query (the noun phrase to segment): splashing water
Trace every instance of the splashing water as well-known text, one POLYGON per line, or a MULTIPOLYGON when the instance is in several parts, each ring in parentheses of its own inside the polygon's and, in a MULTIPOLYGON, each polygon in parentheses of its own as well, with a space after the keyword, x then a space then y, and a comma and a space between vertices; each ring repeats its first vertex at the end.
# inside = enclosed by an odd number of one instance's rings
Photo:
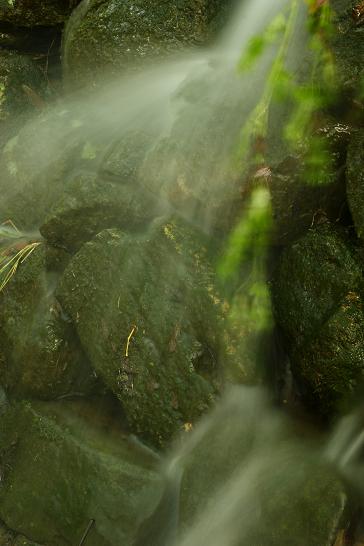
MULTIPOLYGON (((5 145, 2 168, 5 173, 1 186, 5 198, 13 198, 18 193, 26 193, 28 185, 38 185, 39 192, 57 193, 60 189, 48 179, 61 161, 68 163, 62 178, 86 170, 120 179, 123 173, 106 166, 116 144, 133 139, 140 153, 136 178, 139 185, 153 195, 157 210, 175 209, 207 230, 212 229, 223 209, 227 217, 241 189, 242 166, 233 164, 232 159, 244 121, 258 100, 262 86, 274 54, 274 47, 264 56, 256 70, 244 76, 237 74, 236 67, 237 60, 251 37, 262 31, 269 20, 290 2, 283 0, 273 4, 266 0, 243 2, 232 22, 217 45, 199 53, 186 52, 173 61, 161 63, 138 73, 110 83, 101 90, 71 96, 26 125, 19 135, 5 145), (22 160, 20 166, 16 159, 20 146, 22 160)), ((88 5, 82 3, 76 11, 76 20, 88 5)))
POLYGON ((348 478, 361 495, 363 490, 363 467, 362 460, 364 433, 359 414, 344 417, 330 437, 324 444, 302 426, 293 423, 272 405, 266 392, 258 388, 235 387, 227 392, 214 411, 200 422, 194 431, 180 442, 163 463, 161 471, 167 483, 164 496, 153 517, 145 523, 134 546, 145 544, 152 546, 198 546, 205 543, 214 546, 292 545, 329 546, 334 545, 338 531, 346 525, 345 513, 348 505, 347 492, 343 484, 348 478))

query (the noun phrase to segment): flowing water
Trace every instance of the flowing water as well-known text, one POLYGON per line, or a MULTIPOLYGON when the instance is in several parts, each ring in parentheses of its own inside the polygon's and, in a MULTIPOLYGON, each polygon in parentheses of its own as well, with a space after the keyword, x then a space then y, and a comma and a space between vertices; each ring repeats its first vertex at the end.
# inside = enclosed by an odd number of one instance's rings
MULTIPOLYGON (((250 38, 263 30, 276 14, 290 6, 289 0, 243 0, 218 43, 209 49, 181 54, 178 58, 147 67, 140 73, 110 82, 102 89, 70 96, 24 127, 20 138, 27 151, 20 166, 8 159, 4 188, 5 197, 11 198, 17 192, 27 193, 27 185, 41 182, 62 158, 69 157, 67 176, 71 177, 78 172, 92 171, 116 179, 121 174, 111 166, 109 161, 116 144, 134 138, 141 149, 136 178, 141 188, 152 195, 156 215, 173 209, 209 234, 219 227, 221 210, 215 203, 223 201, 227 217, 231 203, 228 198, 245 179, 240 175, 245 166, 232 161, 244 122, 259 100, 276 48, 272 47, 261 59, 254 70, 244 75, 238 73, 236 65, 250 38), (73 153, 80 148, 81 156, 73 153)), ((323 444, 296 430, 292 422, 273 406, 263 388, 237 387, 227 391, 215 410, 178 444, 162 464, 161 470, 166 482, 165 493, 153 519, 142 523, 138 545, 155 546, 233 546, 262 544, 265 527, 283 526, 287 516, 286 544, 302 544, 292 540, 293 521, 302 517, 300 504, 282 517, 278 514, 282 500, 276 497, 277 490, 282 490, 286 505, 311 479, 320 481, 329 464, 349 481, 364 475, 360 462, 364 441, 362 418, 358 415, 345 418, 330 439, 323 444), (182 529, 177 538, 176 529, 182 529)), ((288 64, 299 72, 302 61, 301 47, 305 39, 304 5, 302 1, 296 23, 288 64)), ((326 534, 334 540, 346 499, 338 494, 336 507, 326 534)), ((6 145, 5 154, 10 155, 19 142, 15 138, 6 145)), ((87 3, 82 3, 73 16, 76 23, 87 3)))

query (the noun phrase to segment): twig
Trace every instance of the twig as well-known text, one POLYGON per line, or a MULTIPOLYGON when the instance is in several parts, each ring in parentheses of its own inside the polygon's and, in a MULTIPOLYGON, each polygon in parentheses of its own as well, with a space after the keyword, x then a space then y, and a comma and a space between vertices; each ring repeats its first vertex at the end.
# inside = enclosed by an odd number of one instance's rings
POLYGON ((135 332, 137 327, 134 325, 127 339, 126 347, 125 352, 125 357, 128 357, 129 355, 129 347, 131 339, 135 332))
POLYGON ((95 520, 93 519, 92 518, 89 522, 87 527, 83 535, 79 544, 79 546, 83 546, 91 529, 95 523, 95 520))

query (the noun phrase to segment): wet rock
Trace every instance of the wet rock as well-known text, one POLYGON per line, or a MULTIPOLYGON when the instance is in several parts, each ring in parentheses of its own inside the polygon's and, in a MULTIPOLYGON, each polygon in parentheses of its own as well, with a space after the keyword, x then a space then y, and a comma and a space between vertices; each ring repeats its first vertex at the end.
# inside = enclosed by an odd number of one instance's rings
POLYGON ((173 219, 167 222, 155 222, 144 235, 127 235, 117 230, 105 230, 90 242, 85 244, 67 267, 58 292, 58 297, 66 312, 72 317, 82 344, 95 370, 121 401, 133 431, 156 444, 163 444, 187 422, 193 421, 211 404, 218 385, 219 315, 221 304, 215 292, 212 276, 203 243, 196 232, 173 219))
POLYGON ((290 425, 268 405, 262 394, 255 389, 236 388, 227 393, 223 402, 178 448, 170 462, 170 473, 174 467, 181 473, 180 504, 180 534, 182 538, 177 544, 207 544, 218 546, 227 542, 241 546, 288 546, 294 545, 330 546, 340 521, 344 522, 347 517, 344 513, 347 497, 344 485, 334 469, 323 459, 312 445, 309 452, 292 434, 290 425))
POLYGON ((311 408, 318 409, 321 415, 328 417, 339 414, 345 409, 345 405, 351 403, 353 396, 363 383, 364 375, 364 310, 362 298, 357 292, 349 292, 337 308, 313 338, 293 352, 291 361, 294 372, 301 385, 304 399, 311 408))
POLYGON ((364 28, 362 24, 360 25, 353 17, 352 8, 361 2, 356 1, 338 0, 334 0, 330 3, 335 15, 334 22, 334 31, 332 35, 331 41, 337 65, 337 70, 339 81, 345 91, 358 91, 364 74, 362 60, 364 56, 364 39, 363 41, 364 28))
POLYGON ((138 524, 138 519, 148 515, 143 508, 143 495, 153 487, 155 496, 159 494, 158 478, 154 469, 155 459, 129 442, 118 424, 106 412, 93 401, 88 404, 79 402, 37 403, 24 402, 13 405, 0 424, 1 452, 1 466, 4 471, 4 479, 0 492, 0 515, 7 525, 35 541, 60 546, 79 543, 86 530, 90 524, 87 542, 90 546, 112 546, 116 544, 130 545, 132 537, 138 524))
POLYGON ((285 336, 293 375, 300 389, 300 394, 306 406, 325 418, 330 418, 338 413, 350 399, 362 381, 364 346, 362 296, 362 272, 357 259, 356 250, 343 231, 326 223, 311 230, 283 253, 273 285, 273 296, 276 319, 285 336))
POLYGON ((94 121, 85 120, 85 110, 76 106, 73 110, 59 108, 49 113, 45 112, 24 126, 18 134, 7 142, 0 156, 0 165, 3 175, 0 181, 2 196, 0 204, 0 223, 10 218, 21 231, 39 230, 51 244, 73 251, 103 228, 121 226, 130 230, 136 228, 158 214, 152 196, 147 197, 147 192, 139 188, 137 171, 146 151, 146 146, 150 144, 150 138, 138 132, 136 136, 128 132, 122 139, 109 136, 110 127, 99 129, 95 136, 94 121))
POLYGON ((139 64, 148 60, 170 56, 184 48, 198 46, 206 43, 221 25, 221 18, 229 2, 198 0, 183 0, 179 2, 170 2, 143 0, 131 0, 121 3, 114 0, 92 0, 88 3, 82 3, 74 13, 67 26, 64 39, 63 62, 65 79, 68 84, 79 86, 88 83, 96 84, 102 82, 105 76, 118 75, 127 68, 139 64))
MULTIPOLYGON (((4 49, 0 51, 0 121, 3 131, 6 126, 4 123, 15 125, 17 120, 13 118, 21 117, 22 123, 32 112, 36 111, 44 104, 44 100, 46 89, 46 81, 41 71, 31 59, 14 51, 4 49)), ((4 144, 5 134, 4 131, 1 138, 0 144, 4 144)))
POLYGON ((55 245, 66 249, 71 252, 78 250, 83 243, 89 240, 103 229, 120 226, 132 230, 150 220, 150 212, 147 207, 142 204, 143 198, 130 183, 118 184, 92 174, 80 174, 72 179, 67 185, 63 194, 60 199, 53 207, 45 222, 41 227, 40 231, 47 241, 55 245))
POLYGON ((346 214, 345 168, 347 148, 352 132, 349 126, 331 122, 324 126, 314 134, 321 149, 318 159, 325 160, 324 165, 315 167, 315 174, 307 172, 307 163, 315 159, 311 152, 308 148, 306 156, 298 157, 287 155, 280 163, 273 166, 266 182, 271 192, 274 221, 274 229, 273 240, 275 244, 286 245, 297 239, 311 227, 320 222, 324 218, 334 222, 346 214))
POLYGON ((275 281, 272 287, 273 298, 277 322, 284 332, 288 339, 290 344, 299 345, 305 340, 316 334, 342 302, 348 293, 357 289, 361 281, 361 270, 355 258, 355 251, 346 237, 342 232, 328 223, 324 223, 310 230, 290 247, 284 251, 277 269, 275 281))
POLYGON ((50 26, 64 23, 79 0, 0 0, 0 21, 5 22, 9 22, 22 27, 50 26))
POLYGON ((51 399, 72 393, 85 394, 92 392, 96 387, 96 379, 88 364, 87 359, 79 346, 75 333, 67 317, 53 295, 57 280, 56 274, 48 273, 45 266, 46 260, 45 249, 40 245, 19 267, 17 272, 0 294, 1 303, 0 332, 1 372, 2 382, 6 390, 18 396, 35 397, 45 399, 51 399))
POLYGON ((349 206, 356 230, 358 236, 362 239, 364 238, 364 173, 363 169, 364 159, 364 131, 361 131, 354 135, 349 146, 347 161, 347 195, 349 206))
POLYGON ((81 136, 82 124, 77 118, 66 110, 62 109, 56 109, 48 116, 46 110, 24 126, 17 134, 6 143, 0 157, 0 165, 3 174, 0 183, 2 198, 0 205, 0 222, 4 221, 10 218, 20 231, 28 231, 39 230, 52 208, 62 198, 68 183, 72 183, 74 170, 81 171, 92 171, 95 154, 88 155, 83 152, 87 144, 81 136))

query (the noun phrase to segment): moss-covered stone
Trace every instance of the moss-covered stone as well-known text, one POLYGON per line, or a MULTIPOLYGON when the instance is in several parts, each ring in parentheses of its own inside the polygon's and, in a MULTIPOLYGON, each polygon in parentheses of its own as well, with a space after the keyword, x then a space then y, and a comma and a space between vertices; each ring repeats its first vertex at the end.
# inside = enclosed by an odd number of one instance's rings
POLYGON ((0 141, 0 145, 3 145, 11 130, 14 131, 18 124, 23 123, 29 115, 38 110, 44 103, 46 91, 46 79, 40 70, 30 57, 3 48, 0 52, 0 123, 2 127, 2 133, 0 141))
POLYGON ((91 520, 95 520, 87 537, 87 543, 91 546, 112 546, 116 544, 130 545, 139 519, 147 515, 143 511, 143 497, 153 484, 155 497, 159 494, 158 479, 154 470, 155 460, 144 451, 127 441, 119 426, 96 407, 94 401, 89 404, 77 402, 45 403, 20 403, 11 407, 0 423, 1 465, 5 472, 0 494, 0 515, 7 525, 33 540, 56 546, 67 546, 80 543, 82 537, 91 520))
POLYGON ((193 229, 173 220, 166 222, 157 222, 143 235, 126 235, 117 230, 104 230, 92 241, 84 245, 67 267, 58 292, 58 298, 75 323, 80 340, 95 370, 120 399, 133 430, 156 444, 163 444, 186 422, 193 421, 210 405, 217 387, 219 338, 218 319, 221 305, 214 291, 213 279, 204 248, 193 229))
POLYGON ((335 14, 334 21, 334 31, 332 34, 331 41, 337 65, 337 71, 340 82, 344 89, 350 92, 354 91, 358 91, 364 74, 363 67, 364 47, 363 32, 363 27, 356 22, 352 16, 352 8, 359 3, 355 0, 332 0, 330 4, 335 14))
POLYGON ((300 381, 305 399, 310 406, 319 410, 320 414, 326 417, 339 414, 344 408, 345 403, 352 402, 351 397, 363 382, 364 376, 364 311, 362 297, 357 292, 349 292, 336 310, 322 327, 314 338, 292 353, 292 366, 296 376, 300 381))
POLYGON ((48 273, 45 266, 46 258, 44 247, 39 246, 19 267, 17 272, 0 294, 1 303, 0 326, 0 351, 4 358, 1 362, 1 377, 3 386, 9 391, 19 396, 26 396, 50 399, 72 393, 87 394, 96 388, 96 379, 78 342, 73 328, 53 294, 57 280, 56 274, 48 273))
POLYGON ((0 21, 5 22, 9 22, 19 26, 27 27, 40 26, 49 26, 63 23, 70 14, 72 10, 77 4, 79 0, 0 0, 0 21))
POLYGON ((362 130, 353 136, 349 146, 347 160, 347 196, 350 209, 354 222, 357 234, 362 240, 364 237, 364 131, 362 130))
POLYGON ((132 230, 141 224, 146 224, 150 219, 150 210, 142 204, 142 197, 131 183, 120 184, 107 180, 92 174, 81 174, 74 177, 72 181, 68 183, 62 196, 54 205, 45 222, 40 228, 40 232, 48 242, 73 252, 103 229, 120 226, 132 230))
POLYGON ((352 131, 348 125, 339 124, 330 120, 315 133, 315 137, 322 147, 321 158, 326 157, 325 166, 310 175, 311 180, 308 180, 307 163, 310 152, 309 148, 303 156, 287 156, 279 163, 273 166, 267 183, 271 192, 274 223, 273 239, 276 244, 287 245, 301 236, 312 226, 326 219, 334 222, 341 218, 346 212, 345 205, 346 198, 345 169, 347 148, 351 137, 352 131), (312 175, 317 178, 312 181, 312 175))
POLYGON ((91 142, 86 142, 85 135, 84 120, 77 119, 77 113, 60 107, 50 111, 43 111, 29 123, 25 124, 17 134, 7 142, 0 156, 0 167, 3 174, 0 181, 0 189, 2 193, 2 198, 0 204, 0 222, 10 218, 21 231, 38 230, 49 214, 53 206, 59 202, 65 193, 68 184, 72 184, 77 173, 84 172, 94 172, 96 159, 99 151, 91 142))
POLYGON ((152 58, 159 58, 174 54, 184 48, 204 44, 209 40, 221 23, 218 22, 230 1, 216 0, 182 0, 178 2, 166 2, 162 0, 129 0, 122 2, 111 0, 92 0, 86 4, 82 3, 75 11, 66 28, 64 40, 63 61, 66 83, 77 86, 87 83, 102 83, 104 76, 112 74, 120 75, 121 71, 152 58))
POLYGON ((310 453, 291 433, 291 424, 283 420, 267 403, 262 394, 253 389, 240 388, 228 393, 224 401, 203 424, 200 429, 193 431, 171 460, 172 465, 179 466, 182 473, 180 500, 180 532, 190 538, 180 543, 221 545, 228 537, 230 543, 240 546, 308 546, 330 546, 340 521, 345 519, 344 511, 346 503, 345 487, 334 469, 321 459, 312 445, 310 453))
POLYGON ((325 223, 310 230, 290 247, 283 252, 272 287, 276 318, 279 325, 293 346, 300 344, 306 339, 316 334, 341 303, 348 293, 357 289, 361 282, 362 274, 361 269, 355 258, 355 251, 343 233, 329 223, 325 223))

